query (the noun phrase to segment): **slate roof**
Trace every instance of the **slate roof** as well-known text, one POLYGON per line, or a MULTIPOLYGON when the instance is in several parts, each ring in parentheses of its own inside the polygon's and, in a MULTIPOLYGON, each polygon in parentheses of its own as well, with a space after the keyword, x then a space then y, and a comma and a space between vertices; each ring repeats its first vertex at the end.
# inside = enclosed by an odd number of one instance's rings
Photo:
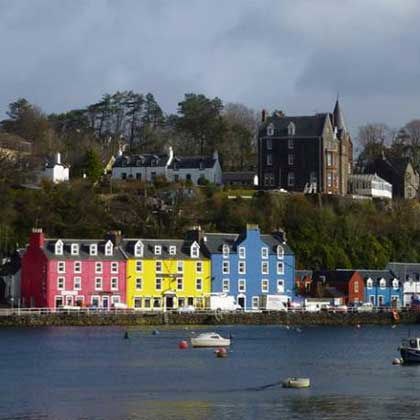
POLYGON ((206 169, 213 168, 217 160, 212 157, 200 156, 181 157, 175 156, 168 168, 174 169, 178 168, 179 169, 201 169, 199 168, 206 169))
MULTIPOLYGON (((386 284, 388 288, 392 286, 392 281, 393 281, 395 277, 394 273, 390 270, 369 270, 359 269, 361 270, 357 270, 360 274, 365 280, 372 279, 374 285, 379 284, 379 282, 382 278, 386 280, 386 284)), ((401 280, 400 283, 401 285, 401 280)))
POLYGON ((139 258, 134 256, 134 248, 136 243, 140 240, 144 244, 143 255, 141 258, 162 260, 160 259, 194 259, 192 260, 207 258, 202 246, 200 246, 199 258, 191 258, 190 253, 190 248, 193 242, 180 239, 156 239, 128 238, 122 240, 121 247, 124 254, 129 258, 139 258), (161 245, 161 255, 155 255, 154 250, 155 245, 161 245), (176 255, 169 255, 169 246, 176 246, 176 255))
POLYGON ((314 272, 313 277, 313 282, 319 282, 323 281, 322 276, 325 276, 326 283, 348 283, 354 274, 355 274, 356 270, 352 270, 338 269, 336 270, 322 270, 314 272))
MULTIPOLYGON (((245 239, 245 232, 240 234, 220 233, 204 233, 205 243, 204 241, 206 247, 211 254, 215 254, 222 253, 223 245, 228 245, 230 253, 236 253, 238 245, 245 239)), ((276 249, 277 245, 281 245, 283 247, 285 255, 292 255, 294 254, 290 247, 283 242, 282 238, 276 236, 271 234, 261 234, 260 237, 263 242, 269 247, 269 254, 273 254, 277 255, 277 251, 276 249)))
POLYGON ((420 263, 410 263, 390 262, 386 268, 392 271, 392 272, 399 280, 403 282, 409 279, 416 281, 420 281, 420 263))
POLYGON ((235 172, 224 172, 223 175, 223 183, 230 182, 247 182, 252 184, 256 175, 256 173, 252 171, 239 171, 235 172))
POLYGON ((294 138, 299 137, 320 137, 322 136, 326 118, 330 115, 326 113, 321 113, 313 116, 281 116, 273 115, 267 118, 266 121, 260 130, 260 135, 266 136, 265 135, 267 127, 270 123, 273 123, 275 131, 273 137, 281 137, 283 136, 288 137, 288 127, 291 121, 295 124, 295 133, 294 138))
POLYGON ((341 109, 338 98, 337 100, 334 109, 333 113, 334 125, 335 126, 340 130, 346 130, 345 120, 344 119, 344 115, 341 109))
POLYGON ((105 255, 105 245, 108 240, 100 239, 61 239, 64 245, 63 248, 63 255, 55 255, 55 245, 59 238, 55 239, 48 238, 45 241, 43 249, 44 254, 46 255, 48 259, 65 260, 74 260, 76 261, 88 259, 97 260, 107 260, 112 261, 125 259, 123 254, 119 248, 115 246, 113 248, 113 255, 109 256, 105 255), (98 245, 97 251, 97 255, 95 256, 89 254, 89 245, 96 244, 98 245), (71 255, 71 244, 79 244, 79 255, 71 255))

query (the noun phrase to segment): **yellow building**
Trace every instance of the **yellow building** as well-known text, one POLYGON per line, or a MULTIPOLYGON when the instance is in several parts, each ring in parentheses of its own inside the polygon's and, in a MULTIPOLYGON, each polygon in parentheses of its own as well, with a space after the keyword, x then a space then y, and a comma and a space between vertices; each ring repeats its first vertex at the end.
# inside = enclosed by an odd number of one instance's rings
POLYGON ((197 241, 141 239, 125 239, 121 245, 127 259, 127 267, 126 271, 127 279, 127 307, 142 310, 169 310, 192 305, 197 308, 204 308, 204 297, 211 292, 211 276, 210 259, 203 254, 197 241))

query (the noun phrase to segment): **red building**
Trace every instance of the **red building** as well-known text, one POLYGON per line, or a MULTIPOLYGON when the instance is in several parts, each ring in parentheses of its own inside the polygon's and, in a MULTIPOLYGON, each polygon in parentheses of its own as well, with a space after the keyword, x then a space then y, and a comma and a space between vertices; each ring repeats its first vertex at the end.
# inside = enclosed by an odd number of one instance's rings
POLYGON ((94 306, 108 309, 116 303, 126 303, 126 265, 124 256, 119 246, 120 236, 118 232, 110 234, 103 240, 49 239, 45 238, 42 229, 33 229, 27 249, 22 258, 21 291, 21 304, 25 307, 44 307, 55 308, 63 306, 94 306))

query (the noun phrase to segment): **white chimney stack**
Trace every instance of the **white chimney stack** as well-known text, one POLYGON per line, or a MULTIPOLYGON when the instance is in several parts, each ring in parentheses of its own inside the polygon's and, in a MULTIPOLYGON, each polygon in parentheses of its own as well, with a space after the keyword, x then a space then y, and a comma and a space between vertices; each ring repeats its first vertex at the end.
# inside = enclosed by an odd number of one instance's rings
POLYGON ((62 154, 58 153, 56 155, 56 164, 60 165, 61 163, 61 155, 62 154))

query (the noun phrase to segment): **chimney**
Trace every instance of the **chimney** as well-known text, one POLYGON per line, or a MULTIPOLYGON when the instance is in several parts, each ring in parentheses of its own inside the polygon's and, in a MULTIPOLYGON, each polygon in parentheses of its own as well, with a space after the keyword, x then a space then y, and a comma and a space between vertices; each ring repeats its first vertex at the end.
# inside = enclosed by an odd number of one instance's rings
POLYGON ((195 241, 200 244, 204 238, 204 232, 201 228, 201 226, 192 226, 187 233, 186 238, 191 241, 195 241))
POLYGON ((111 240, 114 246, 119 246, 121 243, 122 239, 122 235, 121 231, 117 230, 113 230, 115 231, 109 231, 105 236, 105 240, 111 240))
POLYGON ((56 163, 57 165, 61 165, 61 154, 58 152, 56 155, 56 163))
POLYGON ((29 246, 31 247, 38 248, 42 248, 44 245, 45 241, 45 237, 42 228, 33 228, 30 237, 29 246))
POLYGON ((267 110, 263 109, 261 115, 261 122, 264 123, 266 119, 266 111, 267 110))

